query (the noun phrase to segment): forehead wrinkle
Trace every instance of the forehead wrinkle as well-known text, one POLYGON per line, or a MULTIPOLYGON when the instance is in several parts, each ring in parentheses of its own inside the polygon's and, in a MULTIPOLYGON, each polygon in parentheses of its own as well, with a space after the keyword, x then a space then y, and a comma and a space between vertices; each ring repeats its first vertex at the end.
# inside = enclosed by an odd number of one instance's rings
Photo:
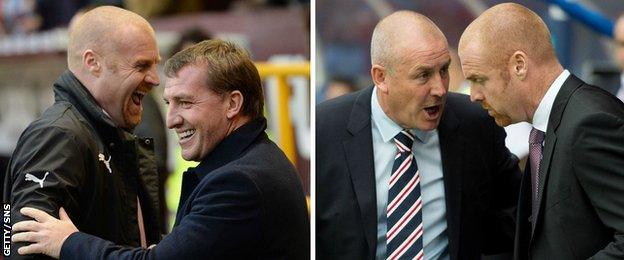
POLYGON ((451 56, 448 49, 445 45, 445 47, 439 47, 435 49, 434 48, 422 49, 423 48, 409 50, 409 49, 405 50, 406 54, 402 60, 402 63, 415 62, 431 61, 436 60, 445 55, 451 56))

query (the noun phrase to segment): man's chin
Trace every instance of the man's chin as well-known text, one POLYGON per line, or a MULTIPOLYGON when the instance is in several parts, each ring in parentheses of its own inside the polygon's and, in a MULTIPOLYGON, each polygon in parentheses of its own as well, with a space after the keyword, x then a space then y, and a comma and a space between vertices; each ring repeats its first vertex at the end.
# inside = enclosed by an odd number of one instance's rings
POLYGON ((137 115, 134 115, 128 116, 124 118, 124 126, 121 126, 121 128, 128 129, 133 129, 137 126, 138 126, 141 121, 141 114, 137 115))
POLYGON ((511 124, 512 124, 512 120, 508 117, 496 116, 494 119, 496 124, 501 127, 505 127, 511 124))
POLYGON ((437 128, 439 124, 440 120, 440 118, 438 118, 434 120, 425 120, 419 123, 415 128, 421 131, 431 131, 437 128))
POLYGON ((188 161, 201 162, 201 158, 199 158, 199 156, 192 151, 182 150, 181 155, 184 160, 188 161))

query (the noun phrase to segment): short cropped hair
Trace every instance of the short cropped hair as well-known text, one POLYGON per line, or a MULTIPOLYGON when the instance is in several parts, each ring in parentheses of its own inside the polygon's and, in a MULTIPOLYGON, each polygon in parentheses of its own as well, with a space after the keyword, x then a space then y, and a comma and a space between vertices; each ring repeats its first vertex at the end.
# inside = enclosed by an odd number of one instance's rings
POLYGON ((175 77, 182 68, 189 65, 203 66, 207 75, 207 80, 206 85, 213 91, 221 95, 232 91, 239 90, 242 94, 243 98, 242 113, 254 119, 263 116, 264 96, 260 77, 257 69, 252 61, 248 52, 234 43, 218 39, 212 39, 203 41, 177 53, 167 60, 165 66, 165 75, 168 77, 175 77))

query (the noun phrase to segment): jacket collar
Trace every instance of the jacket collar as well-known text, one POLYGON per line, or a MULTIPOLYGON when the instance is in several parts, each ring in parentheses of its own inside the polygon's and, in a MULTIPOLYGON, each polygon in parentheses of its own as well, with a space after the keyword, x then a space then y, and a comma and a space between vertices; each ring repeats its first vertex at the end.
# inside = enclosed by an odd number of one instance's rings
POLYGON ((55 101, 67 101, 74 105, 81 114, 90 121, 96 132, 103 138, 105 142, 111 144, 121 142, 124 130, 118 129, 108 115, 106 115, 101 107, 97 103, 95 99, 82 83, 79 81, 71 71, 66 70, 57 80, 54 84, 55 101))
POLYGON ((218 144, 213 151, 208 154, 200 163, 198 166, 188 170, 196 173, 200 180, 209 173, 239 158, 242 153, 263 133, 267 126, 266 119, 262 117, 257 119, 252 120, 244 125, 235 130, 218 144))

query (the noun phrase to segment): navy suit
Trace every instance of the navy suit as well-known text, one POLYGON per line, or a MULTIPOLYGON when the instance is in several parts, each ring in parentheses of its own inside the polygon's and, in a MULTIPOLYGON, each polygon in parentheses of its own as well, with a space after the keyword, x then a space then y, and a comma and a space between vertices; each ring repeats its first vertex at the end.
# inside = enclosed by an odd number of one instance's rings
MULTIPOLYGON (((519 174, 516 157, 510 154, 504 143, 505 133, 482 108, 470 102, 467 96, 458 94, 449 94, 444 112, 438 130, 442 160, 446 207, 447 232, 449 240, 449 254, 452 259, 478 259, 482 253, 510 252, 513 246, 513 209, 516 204, 519 174)), ((371 126, 371 87, 321 104, 317 107, 316 134, 316 254, 319 259, 375 259, 377 237, 376 187, 371 126)))
POLYGON ((309 221, 305 198, 298 175, 283 153, 265 134, 266 123, 265 119, 258 119, 243 126, 224 139, 196 168, 189 169, 183 176, 182 193, 174 230, 152 249, 128 248, 117 246, 107 241, 80 232, 72 234, 62 246, 61 259, 94 259, 98 258, 123 259, 309 259, 309 221))

